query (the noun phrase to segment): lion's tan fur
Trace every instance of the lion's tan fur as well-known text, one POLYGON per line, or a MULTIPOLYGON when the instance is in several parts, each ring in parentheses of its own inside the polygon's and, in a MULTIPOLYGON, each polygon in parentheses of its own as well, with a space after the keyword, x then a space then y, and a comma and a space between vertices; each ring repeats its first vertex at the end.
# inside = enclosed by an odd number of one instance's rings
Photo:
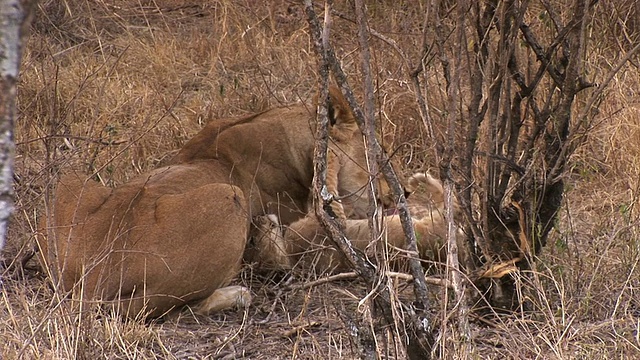
MULTIPOLYGON (((56 189, 52 215, 43 236, 38 237, 42 260, 65 290, 83 294, 83 298, 110 301, 127 316, 137 316, 145 312, 152 316, 158 316, 180 305, 204 300, 236 276, 245 247, 251 218, 267 213, 275 213, 283 224, 289 224, 307 213, 313 172, 315 114, 310 106, 299 104, 269 110, 245 117, 212 121, 185 145, 169 165, 139 176, 114 189, 103 187, 81 175, 74 173, 61 177, 56 189)), ((358 193, 347 201, 348 215, 367 206, 368 200, 360 191, 368 181, 363 141, 352 114, 338 89, 330 90, 333 113, 340 116, 332 119, 330 151, 339 162, 328 175, 329 190, 339 195, 358 193)), ((208 304, 209 309, 215 308, 216 304, 208 304)))
MULTIPOLYGON (((261 222, 263 236, 260 240, 284 245, 289 258, 288 263, 278 260, 289 267, 299 266, 307 270, 311 270, 319 274, 334 272, 346 271, 350 269, 347 259, 333 245, 328 235, 314 214, 310 213, 304 218, 286 227, 284 233, 278 230, 275 223, 261 222)), ((444 195, 441 183, 426 173, 416 173, 409 179, 407 190, 412 191, 420 185, 426 186, 423 195, 418 201, 412 197, 409 205, 417 240, 417 244, 420 258, 428 263, 446 263, 446 234, 447 228, 444 216, 444 195)), ((391 264, 396 267, 402 266, 407 247, 404 232, 398 215, 379 216, 381 235, 378 240, 372 241, 368 219, 347 219, 345 229, 346 235, 353 247, 372 256, 386 248, 391 264)), ((275 263, 271 258, 273 253, 255 254, 248 260, 271 265, 275 263)), ((454 202, 454 211, 459 212, 457 202, 454 202)))
POLYGON ((38 238, 42 256, 64 290, 82 290, 83 298, 110 301, 124 313, 134 317, 144 310, 158 316, 175 306, 205 298, 232 279, 239 268, 248 227, 241 189, 230 184, 212 183, 207 180, 218 172, 210 163, 199 163, 172 166, 155 170, 114 189, 109 189, 73 173, 61 178, 56 191, 51 222, 46 238, 38 238), (220 238, 212 232, 225 236, 220 238), (219 258, 215 254, 226 254, 219 258))

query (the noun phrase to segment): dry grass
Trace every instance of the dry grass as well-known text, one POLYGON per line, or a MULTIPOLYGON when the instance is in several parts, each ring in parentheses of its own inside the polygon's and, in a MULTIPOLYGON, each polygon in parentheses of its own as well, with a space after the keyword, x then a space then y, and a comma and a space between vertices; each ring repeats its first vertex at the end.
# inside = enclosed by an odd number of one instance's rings
MULTIPOLYGON (((150 359, 247 358, 354 358, 358 354, 342 315, 358 313, 357 302, 367 294, 358 281, 331 283, 305 290, 283 290, 285 281, 290 287, 306 280, 299 273, 294 279, 258 276, 249 266, 238 280, 252 289, 256 301, 245 311, 231 311, 204 319, 186 311, 173 318, 147 324, 122 321, 87 303, 79 311, 50 287, 34 261, 18 264, 33 245, 31 236, 44 209, 46 191, 58 171, 73 167, 94 171, 105 184, 116 185, 159 164, 201 127, 204 116, 232 116, 310 97, 315 81, 315 61, 301 7, 289 1, 116 1, 41 1, 24 58, 19 93, 19 117, 16 133, 18 148, 16 167, 17 210, 4 258, 10 267, 0 301, 0 358, 64 359, 127 358, 150 359)), ((601 107, 598 122, 572 158, 565 207, 533 275, 522 279, 523 290, 535 312, 473 321, 472 342, 465 344, 449 332, 439 343, 446 358, 485 359, 587 359, 640 357, 640 234, 638 200, 640 193, 640 85, 638 69, 633 66, 618 75, 601 107)), ((412 143, 412 152, 404 151, 408 170, 429 168, 432 150, 426 142, 401 60, 384 43, 373 41, 379 115, 384 121, 385 133, 395 135, 395 144, 412 143)), ((413 59, 419 51, 421 10, 382 1, 370 4, 372 27, 395 38, 413 59)), ((333 41, 354 84, 359 82, 359 61, 353 24, 337 19, 333 41)), ((589 65, 597 78, 615 61, 616 47, 604 39, 600 51, 594 51, 589 65)), ((431 100, 436 109, 443 99, 442 87, 434 79, 431 100)), ((620 27, 604 36, 628 36, 634 29, 620 27)), ((441 319, 447 310, 436 301, 433 312, 441 319)), ((432 288, 434 300, 449 296, 437 288, 432 288)), ((386 357, 396 357, 394 346, 388 343, 386 357)))

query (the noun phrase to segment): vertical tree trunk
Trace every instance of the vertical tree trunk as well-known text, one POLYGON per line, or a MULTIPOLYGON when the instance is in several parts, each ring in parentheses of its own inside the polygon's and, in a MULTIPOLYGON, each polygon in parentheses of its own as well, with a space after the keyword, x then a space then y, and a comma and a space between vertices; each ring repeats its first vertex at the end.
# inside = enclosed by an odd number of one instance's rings
MULTIPOLYGON (((19 0, 0 0, 0 252, 4 248, 7 232, 8 222, 13 210, 13 164, 15 149, 13 134, 16 107, 15 103, 17 80, 19 72, 23 41, 26 35, 25 28, 29 6, 19 0)), ((0 268, 0 285, 2 273, 0 268)))

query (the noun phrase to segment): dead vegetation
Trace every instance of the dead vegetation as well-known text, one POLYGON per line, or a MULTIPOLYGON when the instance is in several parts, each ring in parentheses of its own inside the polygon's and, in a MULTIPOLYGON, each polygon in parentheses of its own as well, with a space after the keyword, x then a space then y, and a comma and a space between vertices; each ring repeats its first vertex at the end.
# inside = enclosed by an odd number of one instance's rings
MULTIPOLYGON (((244 114, 310 97, 316 85, 316 63, 301 3, 290 1, 114 1, 69 0, 39 2, 24 58, 18 97, 16 180, 17 208, 4 257, 8 270, 0 303, 0 338, 2 359, 179 358, 355 358, 359 353, 350 331, 350 322, 372 318, 359 302, 368 293, 358 280, 335 281, 308 288, 299 286, 316 278, 311 274, 263 275, 248 266, 237 281, 252 289, 255 301, 246 311, 228 312, 205 318, 184 311, 179 316, 150 323, 123 322, 89 303, 74 311, 63 295, 51 289, 44 274, 29 257, 37 220, 45 214, 48 191, 59 171, 73 167, 93 174, 107 185, 117 185, 136 174, 156 167, 201 128, 204 118, 244 114)), ((638 203, 640 192, 640 84, 636 57, 612 82, 585 139, 569 161, 563 207, 546 246, 530 275, 514 278, 533 311, 488 318, 472 317, 472 342, 459 341, 449 330, 437 341, 444 358, 529 359, 637 358, 640 354, 640 233, 638 203)), ((433 148, 422 125, 402 59, 383 41, 371 39, 377 117, 403 158, 406 171, 434 169, 433 148)), ((598 83, 624 52, 636 44, 640 11, 633 1, 599 3, 593 19, 587 69, 588 79, 598 83)), ((370 27, 396 40, 413 60, 420 56, 420 29, 427 2, 374 1, 368 3, 370 27)), ((362 79, 351 3, 334 5, 341 16, 335 18, 332 42, 355 89, 362 79)), ((453 295, 441 287, 430 285, 434 316, 439 322, 448 316, 453 295)), ((447 97, 438 75, 426 76, 431 90, 427 98, 433 112, 445 112, 447 97)), ((394 298, 410 299, 407 283, 396 281, 389 285, 394 298)), ((402 355, 396 343, 381 343, 382 357, 393 358, 402 355)))

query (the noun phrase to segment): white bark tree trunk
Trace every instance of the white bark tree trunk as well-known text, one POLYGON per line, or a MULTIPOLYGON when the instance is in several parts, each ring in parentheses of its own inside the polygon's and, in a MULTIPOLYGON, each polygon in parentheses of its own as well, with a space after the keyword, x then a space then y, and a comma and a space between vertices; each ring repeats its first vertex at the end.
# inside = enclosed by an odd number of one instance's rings
MULTIPOLYGON (((13 135, 14 123, 16 112, 16 88, 20 65, 22 45, 25 34, 25 22, 27 18, 24 3, 19 0, 0 0, 0 255, 6 241, 8 222, 13 210, 13 164, 15 149, 13 135)), ((0 286, 2 282, 2 271, 0 267, 0 286)))

